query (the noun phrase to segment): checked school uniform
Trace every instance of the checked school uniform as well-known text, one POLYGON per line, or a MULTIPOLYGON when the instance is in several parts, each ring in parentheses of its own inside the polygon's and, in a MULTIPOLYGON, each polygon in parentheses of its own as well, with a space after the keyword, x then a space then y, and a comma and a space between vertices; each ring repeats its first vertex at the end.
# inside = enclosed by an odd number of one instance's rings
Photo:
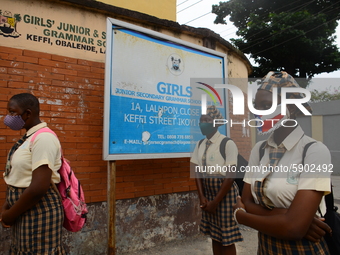
MULTIPOLYGON (((243 239, 238 226, 233 218, 233 211, 232 207, 236 202, 236 198, 239 194, 237 184, 234 182, 230 190, 219 204, 215 213, 215 214, 208 213, 202 210, 202 217, 200 226, 200 230, 203 234, 208 235, 214 240, 220 242, 223 246, 227 246, 244 240, 243 239)), ((208 139, 204 139, 201 145, 197 144, 191 158, 191 162, 199 166, 207 165, 208 166, 214 166, 218 165, 220 166, 237 165, 237 160, 238 150, 236 144, 230 139, 226 144, 226 161, 220 153, 220 144, 225 136, 221 134, 217 131, 213 137, 208 142, 208 139), (207 149, 207 143, 209 144, 207 149)), ((219 191, 224 180, 226 173, 222 172, 215 172, 211 173, 206 173, 208 178, 203 178, 202 180, 205 197, 210 201, 214 199, 219 191)))
MULTIPOLYGON (((55 190, 51 184, 49 190, 37 204, 20 216, 11 228, 11 239, 10 254, 13 255, 46 255, 62 255, 66 254, 61 244, 64 215, 63 209, 59 195, 55 190)), ((30 141, 34 132, 48 125, 45 123, 41 123, 29 129, 26 134, 28 137, 13 154, 11 158, 11 169, 8 175, 3 177, 8 186, 6 200, 10 207, 19 199, 21 195, 30 184, 32 179, 32 172, 40 166, 47 164, 52 171, 52 181, 56 183, 60 183, 60 177, 58 171, 61 165, 61 148, 59 140, 52 133, 40 133, 35 139, 32 145, 30 141)))
MULTIPOLYGON (((276 208, 289 208, 298 190, 311 190, 322 191, 325 195, 330 193, 330 171, 304 171, 300 173, 293 170, 297 166, 302 164, 303 150, 306 144, 315 140, 305 135, 300 126, 297 126, 285 139, 278 147, 274 141, 273 134, 268 138, 263 157, 260 161, 259 149, 263 141, 257 143, 252 150, 249 162, 249 167, 256 166, 265 166, 272 165, 276 171, 270 172, 258 172, 252 171, 245 174, 244 181, 251 185, 251 190, 255 203, 259 204, 269 209, 276 208)), ((281 254, 298 255, 329 255, 327 244, 323 238, 318 242, 312 242, 306 239, 295 241, 291 241, 275 238, 259 232, 258 235, 258 255, 277 255, 281 254)), ((309 166, 310 170, 314 167, 321 166, 327 166, 331 167, 331 157, 328 148, 320 142, 315 142, 308 149, 304 161, 305 165, 309 166)), ((325 203, 323 199, 320 205, 321 211, 325 212, 325 203)))

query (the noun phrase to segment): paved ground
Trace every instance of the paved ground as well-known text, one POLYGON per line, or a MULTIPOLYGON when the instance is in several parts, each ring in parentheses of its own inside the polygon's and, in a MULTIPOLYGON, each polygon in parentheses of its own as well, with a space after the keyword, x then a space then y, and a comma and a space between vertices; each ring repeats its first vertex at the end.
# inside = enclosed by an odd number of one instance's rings
MULTIPOLYGON (((201 235, 194 238, 188 238, 178 241, 171 242, 155 247, 146 250, 127 253, 123 253, 122 255, 136 255, 134 254, 143 255, 212 255, 211 243, 211 239, 207 237, 201 235)), ((249 255, 256 254, 257 240, 257 232, 248 228, 242 226, 241 231, 245 241, 237 244, 237 249, 238 255, 249 255)))
MULTIPOLYGON (((136 254, 141 255, 212 255, 211 242, 209 238, 200 235, 194 238, 187 238, 182 240, 166 243, 146 250, 129 253, 125 253, 120 255, 132 255, 136 254)), ((241 225, 241 231, 244 238, 244 242, 237 243, 237 255, 256 255, 257 247, 257 231, 241 225)), ((333 176, 332 178, 333 186, 333 190, 335 203, 340 209, 340 176, 333 176)))

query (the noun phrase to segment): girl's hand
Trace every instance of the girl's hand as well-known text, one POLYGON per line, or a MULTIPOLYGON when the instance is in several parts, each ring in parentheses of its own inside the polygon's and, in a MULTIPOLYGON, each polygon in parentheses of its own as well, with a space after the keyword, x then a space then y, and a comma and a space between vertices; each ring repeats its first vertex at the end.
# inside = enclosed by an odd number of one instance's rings
POLYGON ((7 202, 6 201, 2 207, 2 210, 0 214, 0 221, 3 227, 5 228, 9 228, 11 226, 7 224, 3 221, 3 216, 4 214, 6 219, 6 213, 9 209, 10 208, 7 202))
POLYGON ((320 218, 316 216, 315 216, 311 224, 307 233, 304 237, 310 241, 314 242, 318 242, 326 233, 330 233, 331 235, 332 231, 331 228, 324 222, 324 218, 320 218))
POLYGON ((5 224, 0 217, 0 221, 1 223, 3 228, 10 228, 10 226, 5 224))
POLYGON ((1 214, 1 223, 4 228, 8 228, 12 225, 14 224, 16 219, 12 219, 11 216, 11 215, 8 209, 7 210, 3 210, 1 214))
POLYGON ((204 210, 206 207, 209 201, 204 197, 201 197, 200 200, 200 208, 204 210))
POLYGON ((203 210, 207 211, 206 212, 214 214, 215 213, 218 206, 218 205, 219 204, 214 201, 208 201, 207 205, 203 210))
POLYGON ((238 209, 236 208, 241 208, 245 209, 245 205, 244 205, 240 196, 237 196, 237 199, 236 204, 233 205, 233 210, 238 209))

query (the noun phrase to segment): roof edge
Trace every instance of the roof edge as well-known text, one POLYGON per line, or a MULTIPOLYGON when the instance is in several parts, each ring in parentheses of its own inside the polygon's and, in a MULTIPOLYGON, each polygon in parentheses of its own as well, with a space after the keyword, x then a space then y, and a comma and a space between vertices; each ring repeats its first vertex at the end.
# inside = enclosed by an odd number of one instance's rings
POLYGON ((109 16, 113 16, 112 18, 117 18, 115 16, 124 17, 131 20, 137 21, 140 23, 149 24, 153 24, 174 30, 176 32, 181 32, 193 34, 198 35, 204 38, 214 39, 214 40, 222 45, 227 47, 229 51, 237 55, 245 61, 248 71, 248 75, 252 74, 253 69, 251 64, 248 58, 238 49, 229 42, 213 31, 207 28, 203 28, 201 27, 197 28, 185 25, 181 25, 177 22, 170 20, 162 19, 143 13, 107 4, 93 0, 50 0, 50 1, 67 4, 83 9, 92 10, 96 10, 109 16))

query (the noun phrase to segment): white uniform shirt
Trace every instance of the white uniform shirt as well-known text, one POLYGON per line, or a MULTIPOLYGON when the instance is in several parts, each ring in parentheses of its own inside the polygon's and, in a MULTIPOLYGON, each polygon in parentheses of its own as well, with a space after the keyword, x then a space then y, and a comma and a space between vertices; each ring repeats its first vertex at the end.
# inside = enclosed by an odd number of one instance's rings
MULTIPOLYGON (((209 147, 207 152, 206 159, 207 166, 211 166, 215 168, 209 168, 216 170, 213 172, 206 172, 209 174, 219 174, 225 176, 228 169, 224 168, 227 171, 223 171, 222 167, 230 165, 237 165, 237 161, 238 151, 236 144, 230 139, 226 144, 225 150, 226 154, 226 161, 223 157, 220 152, 220 143, 226 136, 221 134, 217 131, 211 139, 208 139, 213 143, 209 147)), ((205 138, 201 144, 197 143, 194 151, 191 158, 191 162, 195 164, 199 167, 203 167, 202 162, 202 157, 204 153, 206 146, 207 138, 205 138)))
MULTIPOLYGON (((254 190, 254 184, 256 180, 261 181, 266 178, 264 194, 272 203, 277 208, 288 208, 293 200, 298 190, 310 190, 323 191, 325 195, 330 193, 330 178, 332 165, 331 164, 331 156, 329 150, 323 143, 319 142, 314 143, 308 148, 305 159, 306 169, 301 173, 293 171, 301 167, 302 159, 303 149, 306 144, 315 140, 305 135, 300 126, 297 126, 285 139, 282 143, 287 150, 279 162, 275 172, 271 173, 255 172, 256 166, 261 170, 258 166, 267 166, 269 162, 269 149, 267 146, 260 162, 259 159, 259 149, 263 141, 257 143, 252 150, 248 166, 248 171, 253 171, 245 173, 244 182, 251 184, 251 192, 256 203, 258 203, 254 190)), ((273 139, 273 133, 267 140, 268 144, 274 147, 277 146, 273 139)), ((324 213, 324 201, 322 201, 321 208, 324 213)))
POLYGON ((60 176, 58 172, 61 166, 61 146, 59 141, 55 135, 51 133, 44 132, 39 134, 35 139, 33 144, 30 142, 33 135, 32 134, 41 128, 47 127, 47 123, 40 123, 27 131, 27 136, 31 135, 15 152, 12 156, 11 163, 12 168, 8 176, 5 176, 4 179, 7 184, 15 187, 24 188, 28 187, 31 183, 33 171, 42 165, 47 165, 52 171, 52 180, 56 183, 60 183, 60 176))

